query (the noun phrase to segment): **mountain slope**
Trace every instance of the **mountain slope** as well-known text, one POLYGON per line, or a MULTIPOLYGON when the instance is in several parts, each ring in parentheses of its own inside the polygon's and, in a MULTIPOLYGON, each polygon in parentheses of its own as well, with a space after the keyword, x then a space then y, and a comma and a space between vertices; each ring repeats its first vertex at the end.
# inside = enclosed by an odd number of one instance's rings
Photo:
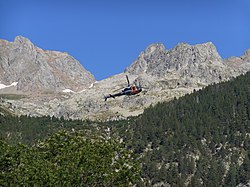
MULTIPOLYGON (((97 82, 92 82, 92 84, 84 87, 81 91, 66 97, 47 99, 49 98, 26 98, 18 100, 4 101, 3 104, 6 107, 11 107, 17 114, 21 114, 33 116, 39 116, 46 115, 76 119, 106 120, 115 119, 119 119, 137 115, 142 113, 144 109, 159 102, 167 101, 171 100, 175 97, 179 98, 184 95, 192 92, 210 84, 228 80, 241 74, 245 73, 250 70, 250 54, 247 50, 242 57, 237 57, 223 60, 218 53, 215 46, 210 42, 202 44, 192 45, 181 43, 172 49, 167 50, 163 44, 153 44, 140 54, 138 58, 122 73, 97 82), (143 92, 138 95, 121 97, 104 102, 104 95, 120 92, 123 88, 127 86, 126 75, 129 75, 130 83, 138 82, 144 87, 143 92), (11 102, 11 106, 7 103, 11 102)), ((86 85, 80 78, 81 84, 86 85)), ((70 86, 64 86, 62 89, 68 88, 70 86)))
POLYGON ((81 64, 71 56, 66 53, 59 52, 55 51, 46 51, 41 49, 37 47, 28 39, 21 36, 17 36, 13 42, 9 42, 4 40, 0 40, 0 83, 5 85, 9 85, 16 81, 17 85, 12 90, 8 89, 13 93, 43 93, 50 92, 54 93, 57 92, 61 92, 65 89, 69 89, 75 91, 79 91, 84 89, 92 83, 96 81, 93 75, 81 66, 81 64))
POLYGON ((143 175, 149 186, 156 185, 170 184, 172 186, 235 186, 241 183, 246 185, 250 180, 250 107, 250 72, 245 75, 239 77, 232 81, 209 86, 199 91, 170 102, 158 104, 154 107, 148 108, 144 112, 135 122, 128 122, 121 131, 121 135, 124 139, 131 147, 135 148, 136 152, 142 156, 143 170, 143 175))
MULTIPOLYGON (((250 112, 250 72, 227 82, 211 85, 201 90, 169 102, 160 103, 153 107, 146 109, 143 114, 137 117, 121 121, 111 121, 104 123, 93 123, 89 121, 84 122, 80 120, 74 121, 47 117, 33 118, 25 116, 17 117, 8 116, 4 117, 0 115, 0 120, 1 124, 0 133, 1 138, 13 143, 23 142, 32 144, 36 139, 42 139, 52 133, 62 129, 69 129, 76 135, 78 130, 86 137, 91 137, 95 134, 112 139, 118 139, 126 145, 135 154, 135 158, 141 163, 143 181, 138 183, 144 186, 238 186, 249 185, 250 179, 250 112)), ((58 138, 58 145, 72 145, 64 142, 67 140, 58 138)), ((32 157, 30 160, 36 162, 40 160, 32 157)), ((70 155, 70 159, 76 160, 75 155, 70 155)), ((3 152, 3 156, 9 156, 3 152)), ((80 168, 76 166, 76 171, 80 168)))

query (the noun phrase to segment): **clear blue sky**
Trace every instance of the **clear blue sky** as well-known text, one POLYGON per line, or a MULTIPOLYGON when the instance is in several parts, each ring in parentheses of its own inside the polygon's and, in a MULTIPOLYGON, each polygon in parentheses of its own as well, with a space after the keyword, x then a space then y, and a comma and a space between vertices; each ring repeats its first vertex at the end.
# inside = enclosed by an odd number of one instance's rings
POLYGON ((244 51, 250 48, 250 0, 80 0, 0 0, 0 38, 6 40, 13 41, 16 35, 21 35, 30 39, 34 44, 43 49, 67 52, 75 58, 99 80, 121 72, 135 60, 140 53, 149 45, 153 43, 163 43, 167 49, 170 49, 180 42, 185 42, 191 44, 195 44, 212 41, 223 58, 242 55, 244 51))

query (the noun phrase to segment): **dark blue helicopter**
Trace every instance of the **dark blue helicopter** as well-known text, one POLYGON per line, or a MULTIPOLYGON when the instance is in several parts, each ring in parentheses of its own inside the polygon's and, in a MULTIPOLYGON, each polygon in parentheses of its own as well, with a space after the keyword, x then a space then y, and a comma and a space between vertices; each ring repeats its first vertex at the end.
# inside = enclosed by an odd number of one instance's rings
POLYGON ((124 95, 135 95, 141 92, 142 91, 142 87, 140 86, 140 82, 138 86, 136 85, 130 85, 130 83, 127 75, 126 74, 127 83, 128 81, 128 86, 121 91, 121 92, 113 94, 110 94, 106 96, 104 96, 105 101, 107 101, 108 98, 113 98, 124 95))

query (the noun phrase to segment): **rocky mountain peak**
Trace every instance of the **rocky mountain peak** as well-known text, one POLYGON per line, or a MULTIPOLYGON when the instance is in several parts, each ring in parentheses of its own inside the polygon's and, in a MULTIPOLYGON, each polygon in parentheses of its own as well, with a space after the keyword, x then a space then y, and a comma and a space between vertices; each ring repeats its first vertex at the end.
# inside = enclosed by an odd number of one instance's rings
POLYGON ((180 43, 172 49, 166 50, 163 44, 153 44, 148 47, 145 51, 141 53, 137 59, 125 70, 125 73, 136 74, 141 74, 146 73, 155 76, 162 77, 167 76, 169 72, 184 71, 188 69, 189 71, 197 69, 197 67, 205 66, 212 63, 218 65, 222 66, 222 59, 218 53, 215 46, 212 42, 206 42, 208 43, 194 45, 190 45, 186 43, 180 43))
POLYGON ((249 49, 245 51, 242 57, 243 59, 248 61, 249 63, 250 61, 250 49, 249 49))
POLYGON ((35 47, 35 46, 29 39, 22 36, 17 36, 16 38, 15 36, 14 43, 10 42, 10 46, 15 50, 11 50, 11 52, 10 56, 16 56, 20 54, 25 54, 30 57, 34 59, 35 59, 37 55, 37 51, 38 47, 35 47))
POLYGON ((4 40, 0 40, 0 80, 3 84, 8 85, 12 84, 13 82, 17 82, 16 91, 26 93, 49 93, 62 92, 65 88, 73 91, 80 91, 90 86, 95 80, 94 76, 83 67, 78 61, 68 54, 55 51, 46 51, 39 48, 34 45, 30 40, 26 38, 21 36, 17 36, 13 42, 9 42, 4 40))
POLYGON ((145 55, 147 56, 151 55, 155 53, 160 53, 158 52, 165 51, 166 50, 164 45, 160 43, 155 43, 157 44, 152 44, 147 47, 145 51, 145 55))
POLYGON ((243 55, 250 56, 250 49, 249 49, 245 51, 244 53, 245 54, 243 55))
POLYGON ((250 70, 250 49, 249 49, 247 50, 246 50, 242 56, 238 57, 236 57, 234 56, 223 60, 223 63, 227 66, 231 68, 231 73, 234 74, 235 72, 239 72, 239 70, 241 74, 245 73, 250 70))
POLYGON ((206 57, 210 58, 211 61, 217 63, 217 62, 221 62, 222 60, 222 59, 217 50, 215 46, 212 42, 208 42, 203 44, 198 44, 193 47, 196 47, 199 52, 202 56, 206 56, 206 57))
POLYGON ((141 52, 137 59, 127 68, 126 68, 125 72, 131 74, 141 74, 146 72, 150 64, 152 64, 158 61, 159 59, 159 57, 164 56, 167 51, 165 48, 166 47, 162 44, 152 44, 148 46, 145 51, 141 52))
POLYGON ((176 64, 180 63, 183 65, 187 63, 189 64, 196 63, 202 63, 208 61, 212 62, 213 63, 217 63, 222 61, 222 59, 218 53, 216 49, 216 48, 212 42, 207 42, 207 43, 192 45, 190 45, 186 43, 181 43, 179 44, 171 50, 169 51, 168 56, 171 58, 176 59, 173 61, 176 61, 176 64))
POLYGON ((72 57, 66 53, 51 51, 45 51, 34 46, 34 52, 30 52, 32 47, 25 48, 26 52, 21 53, 20 50, 23 46, 32 46, 24 39, 16 39, 22 43, 14 46, 6 41, 0 41, 0 84, 9 79, 8 85, 14 85, 18 82, 17 87, 21 90, 34 90, 38 89, 63 90, 61 89, 82 90, 66 98, 56 98, 46 101, 37 99, 33 101, 25 98, 16 101, 6 102, 4 106, 20 114, 35 116, 48 115, 59 117, 64 116, 65 118, 80 119, 105 120, 122 119, 132 115, 137 115, 143 112, 144 109, 159 102, 166 101, 179 97, 213 83, 228 80, 250 70, 250 62, 249 58, 250 50, 248 50, 240 57, 234 57, 222 60, 213 43, 209 42, 201 44, 193 45, 185 43, 180 43, 170 50, 166 50, 163 44, 153 44, 147 47, 129 67, 124 72, 100 81, 96 82, 93 76, 87 71, 72 57), (116 97, 115 99, 110 99, 105 102, 102 95, 120 93, 122 89, 127 86, 126 75, 129 76, 130 83, 139 83, 143 87, 142 92, 138 95, 116 97))
POLYGON ((22 36, 16 36, 14 40, 14 43, 18 45, 19 43, 19 45, 22 44, 26 44, 33 45, 31 41, 29 39, 22 36))

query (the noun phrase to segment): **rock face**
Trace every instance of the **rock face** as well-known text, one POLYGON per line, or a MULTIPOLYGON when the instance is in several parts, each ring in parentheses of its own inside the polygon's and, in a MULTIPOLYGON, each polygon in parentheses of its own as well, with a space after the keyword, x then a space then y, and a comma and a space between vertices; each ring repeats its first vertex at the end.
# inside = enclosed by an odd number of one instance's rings
MULTIPOLYGON (((223 60, 218 53, 215 46, 210 42, 202 44, 192 45, 181 43, 172 49, 168 50, 161 44, 152 44, 144 51, 137 58, 123 73, 113 76, 101 81, 95 82, 90 86, 80 92, 73 94, 67 99, 56 98, 49 100, 43 100, 36 98, 32 100, 28 98, 3 102, 4 106, 11 109, 15 113, 34 116, 49 115, 59 117, 63 116, 66 118, 78 119, 107 120, 125 118, 129 116, 141 114, 145 108, 158 102, 169 101, 175 97, 179 97, 213 83, 217 83, 221 81, 225 81, 244 73, 250 70, 250 50, 246 51, 242 57, 234 57, 223 60), (126 75, 128 75, 131 83, 139 83, 144 87, 143 92, 138 95, 130 96, 123 96, 112 99, 112 98, 105 102, 103 96, 109 94, 120 92, 123 88, 127 86, 126 75)), ((46 73, 39 75, 49 77, 46 73)), ((18 80, 10 80, 8 84, 12 82, 18 80)), ((49 52, 54 54, 56 52, 49 52)))
POLYGON ((41 49, 37 47, 28 39, 21 36, 17 36, 13 42, 9 42, 4 40, 0 40, 0 80, 2 84, 7 85, 17 82, 16 91, 24 93, 32 93, 36 92, 41 93, 49 93, 60 92, 65 89, 69 89, 73 91, 79 91, 84 89, 96 80, 92 74, 82 67, 80 63, 68 54, 55 51, 46 51, 41 49))
POLYGON ((156 44, 152 45, 144 52, 140 54, 136 61, 134 61, 132 65, 126 69, 125 73, 140 74, 145 73, 152 76, 160 78, 166 78, 171 75, 175 74, 179 76, 179 82, 184 82, 184 84, 189 84, 190 81, 196 83, 204 84, 208 84, 214 82, 218 82, 223 79, 231 77, 227 73, 227 67, 223 64, 222 59, 218 53, 214 45, 210 42, 204 44, 200 44, 192 46, 188 44, 183 43, 179 44, 174 48, 168 51, 164 49, 166 48, 161 44, 156 44), (140 73, 137 69, 141 69, 140 73))
POLYGON ((235 74, 235 72, 240 72, 241 74, 246 72, 250 70, 250 49, 248 49, 248 50, 244 52, 244 54, 240 57, 231 57, 227 59, 224 60, 224 63, 232 68, 231 69, 232 74, 235 74))
POLYGON ((165 58, 167 51, 165 50, 165 46, 162 44, 151 44, 146 50, 142 52, 141 53, 137 59, 125 70, 126 73, 135 74, 140 74, 146 72, 150 72, 150 68, 152 70, 155 65, 163 62, 163 58, 165 58))

